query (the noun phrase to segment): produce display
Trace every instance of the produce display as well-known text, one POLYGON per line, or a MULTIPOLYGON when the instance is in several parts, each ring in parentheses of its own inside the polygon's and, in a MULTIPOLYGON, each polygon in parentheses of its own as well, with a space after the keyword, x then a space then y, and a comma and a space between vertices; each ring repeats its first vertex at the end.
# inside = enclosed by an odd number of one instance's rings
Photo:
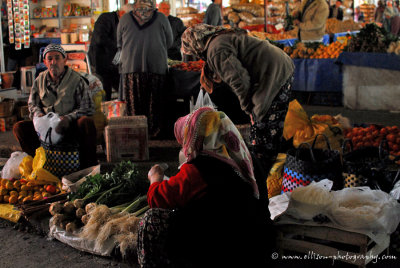
POLYGON ((28 203, 34 201, 38 201, 52 196, 61 192, 61 190, 54 184, 37 185, 33 182, 28 181, 23 179, 19 180, 15 180, 1 179, 0 196, 0 203, 19 204, 28 203))
POLYGON ((374 15, 376 6, 372 4, 364 4, 360 5, 360 7, 361 12, 364 14, 364 21, 368 23, 370 23, 374 21, 374 15))
POLYGON ((385 36, 386 33, 385 30, 379 27, 375 24, 371 23, 372 24, 368 24, 363 28, 360 31, 349 43, 347 50, 349 52, 370 52, 381 53, 386 52, 387 48, 386 42, 388 42, 388 37, 385 36))
POLYGON ((345 21, 338 20, 335 18, 328 18, 326 24, 326 33, 330 34, 339 33, 343 32, 360 30, 362 28, 361 24, 357 23, 352 20, 343 20, 345 21))
POLYGON ((351 139, 355 150, 356 149, 362 147, 373 146, 378 147, 383 139, 387 139, 391 155, 398 156, 400 155, 400 130, 398 126, 384 126, 371 125, 368 127, 357 127, 345 130, 344 133, 346 139, 351 139))
POLYGON ((185 71, 200 72, 202 69, 205 63, 203 60, 198 60, 200 61, 190 61, 186 63, 184 62, 178 63, 180 64, 172 65, 171 67, 181 70, 185 71))
POLYGON ((395 41, 397 42, 391 42, 388 49, 387 50, 388 53, 395 53, 396 55, 400 55, 400 41, 395 41))
POLYGON ((256 25, 265 23, 264 14, 264 7, 253 3, 243 3, 241 4, 235 4, 223 9, 222 13, 224 21, 227 24, 233 25, 240 28, 244 27, 248 25, 256 25))
POLYGON ((338 58, 339 54, 343 51, 345 47, 347 42, 342 43, 338 41, 336 41, 326 46, 320 43, 309 44, 305 44, 300 42, 293 47, 288 46, 283 49, 291 58, 295 58, 308 59, 306 58, 315 59, 319 59, 338 58))
POLYGON ((264 40, 268 38, 268 39, 276 41, 279 40, 292 39, 297 38, 297 28, 293 29, 292 30, 279 33, 270 33, 255 31, 250 31, 248 34, 251 36, 259 38, 264 40))

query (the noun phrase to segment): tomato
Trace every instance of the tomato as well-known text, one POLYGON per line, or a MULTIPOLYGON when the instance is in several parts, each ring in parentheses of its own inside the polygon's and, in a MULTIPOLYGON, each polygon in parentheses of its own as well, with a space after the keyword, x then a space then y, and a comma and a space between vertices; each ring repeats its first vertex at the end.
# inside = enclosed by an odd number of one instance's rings
POLYGON ((395 142, 396 138, 394 134, 388 134, 386 137, 387 140, 391 142, 395 142))
POLYGON ((381 128, 380 133, 381 134, 382 134, 386 135, 387 133, 387 129, 385 128, 381 128))
POLYGON ((379 135, 379 131, 375 129, 374 131, 373 129, 372 135, 373 137, 377 137, 379 135))
POLYGON ((364 146, 363 145, 363 143, 362 142, 358 142, 355 146, 357 148, 364 146))
POLYGON ((397 138, 396 139, 396 144, 400 145, 400 137, 399 137, 397 138))
POLYGON ((351 132, 349 132, 344 136, 348 139, 349 139, 353 136, 351 132))
POLYGON ((395 144, 392 146, 392 150, 396 152, 399 151, 399 145, 395 144))
POLYGON ((363 145, 363 146, 368 147, 372 146, 371 142, 367 141, 368 142, 364 142, 363 145))
POLYGON ((57 189, 56 188, 54 185, 49 185, 45 188, 46 192, 47 192, 51 194, 55 194, 57 189))

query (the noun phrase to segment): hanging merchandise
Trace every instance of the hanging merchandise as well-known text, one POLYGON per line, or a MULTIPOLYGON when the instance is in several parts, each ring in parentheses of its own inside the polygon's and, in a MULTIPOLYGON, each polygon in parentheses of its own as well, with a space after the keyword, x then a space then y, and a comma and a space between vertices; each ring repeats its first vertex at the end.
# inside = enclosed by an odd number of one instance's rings
POLYGON ((21 50, 23 45, 26 49, 30 47, 30 33, 29 10, 29 0, 7 0, 8 21, 9 31, 9 38, 10 44, 15 43, 15 50, 21 50))

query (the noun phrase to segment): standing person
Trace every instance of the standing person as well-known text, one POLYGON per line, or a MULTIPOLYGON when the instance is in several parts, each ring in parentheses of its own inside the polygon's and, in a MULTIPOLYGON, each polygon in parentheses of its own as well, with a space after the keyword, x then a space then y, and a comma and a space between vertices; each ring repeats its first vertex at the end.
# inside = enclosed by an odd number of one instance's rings
POLYGON ((364 22, 364 14, 361 10, 360 6, 357 6, 355 9, 354 20, 357 22, 364 22))
MULTIPOLYGON (((94 112, 94 105, 88 90, 88 81, 78 73, 74 71, 66 65, 67 58, 64 49, 59 45, 53 44, 49 44, 45 49, 43 53, 44 63, 48 69, 39 74, 35 80, 28 101, 28 106, 30 114, 30 118, 43 116, 49 112, 53 112, 59 115, 61 119, 55 130, 58 134, 63 134, 65 142, 78 138, 80 158, 80 167, 83 168, 89 167, 97 164, 96 145, 96 129, 93 120, 89 118, 94 112)), ((40 146, 40 142, 34 127, 33 122, 30 120, 17 122, 13 128, 14 135, 20 144, 23 151, 34 157, 36 149, 40 146)))
POLYGON ((119 75, 118 66, 114 65, 112 61, 117 51, 117 28, 120 18, 127 12, 131 11, 133 8, 131 4, 126 4, 118 11, 102 13, 97 20, 95 24, 88 53, 91 65, 94 67, 94 71, 99 77, 103 85, 103 88, 106 93, 106 101, 111 100, 112 92, 112 88, 119 90, 119 75))
POLYGON ((376 7, 374 16, 375 22, 379 23, 383 23, 384 19, 384 14, 383 16, 385 9, 385 5, 383 1, 384 0, 379 0, 377 8, 376 7))
POLYGON ((222 15, 221 8, 222 0, 212 0, 212 2, 208 7, 206 11, 204 19, 204 23, 209 25, 218 26, 222 25, 222 15))
POLYGON ((151 185, 146 196, 150 209, 141 220, 138 235, 138 259, 141 267, 267 267, 266 262, 270 255, 267 248, 275 241, 266 235, 269 229, 267 224, 269 221, 268 210, 260 210, 258 204, 259 193, 254 174, 251 156, 245 143, 239 132, 228 116, 209 107, 201 107, 185 117, 179 118, 175 124, 175 136, 186 158, 178 173, 167 180, 163 180, 164 172, 159 165, 153 166, 147 175, 151 185))
POLYGON ((123 77, 122 96, 127 102, 127 109, 128 115, 146 115, 148 119, 149 131, 150 138, 154 138, 160 133, 161 127, 162 104, 163 90, 165 86, 166 74, 168 69, 167 60, 167 50, 172 45, 173 37, 171 27, 168 20, 165 15, 157 11, 153 0, 135 0, 133 10, 122 17, 118 26, 117 37, 117 45, 120 52, 120 72, 123 77))
POLYGON ((202 59, 206 62, 200 80, 203 87, 207 92, 212 93, 215 82, 224 81, 238 97, 242 110, 251 117, 251 130, 250 139, 254 153, 260 159, 267 174, 278 153, 283 130, 283 126, 291 95, 291 87, 294 70, 294 64, 290 57, 279 48, 266 41, 248 36, 245 30, 237 29, 226 29, 220 26, 213 26, 202 24, 187 29, 182 36, 182 52, 186 54, 193 54, 202 59))
POLYGON ((328 17, 329 13, 329 6, 325 0, 303 0, 300 9, 295 11, 293 15, 294 19, 294 25, 298 26, 299 30, 299 37, 300 41, 305 42, 322 42, 325 31, 326 21, 328 17))
POLYGON ((330 6, 329 11, 329 18, 336 18, 338 20, 343 20, 343 13, 342 4, 342 0, 337 0, 335 3, 335 5, 330 6))
POLYGON ((159 5, 159 12, 163 13, 167 17, 171 27, 173 35, 173 42, 172 46, 168 49, 168 58, 174 60, 182 60, 182 56, 180 51, 181 47, 181 37, 186 28, 180 18, 170 15, 170 4, 167 2, 161 2, 159 5))

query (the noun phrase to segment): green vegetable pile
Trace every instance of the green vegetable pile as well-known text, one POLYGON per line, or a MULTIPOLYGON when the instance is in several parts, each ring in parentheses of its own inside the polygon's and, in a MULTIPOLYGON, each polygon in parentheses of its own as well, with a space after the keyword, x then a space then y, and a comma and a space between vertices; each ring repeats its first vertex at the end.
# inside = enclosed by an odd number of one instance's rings
POLYGON ((345 50, 349 52, 369 52, 382 53, 386 53, 387 48, 391 42, 398 38, 388 33, 382 28, 373 23, 370 23, 360 30, 360 32, 356 36, 351 39, 346 49, 345 50))
POLYGON ((85 182, 81 184, 77 192, 71 194, 67 197, 71 200, 82 199, 86 202, 93 201, 98 204, 103 204, 112 207, 119 206, 122 204, 131 204, 133 200, 137 200, 138 198, 146 195, 149 185, 147 178, 141 170, 134 164, 129 161, 125 161, 118 164, 111 173, 99 174, 92 176, 88 176, 85 182))

